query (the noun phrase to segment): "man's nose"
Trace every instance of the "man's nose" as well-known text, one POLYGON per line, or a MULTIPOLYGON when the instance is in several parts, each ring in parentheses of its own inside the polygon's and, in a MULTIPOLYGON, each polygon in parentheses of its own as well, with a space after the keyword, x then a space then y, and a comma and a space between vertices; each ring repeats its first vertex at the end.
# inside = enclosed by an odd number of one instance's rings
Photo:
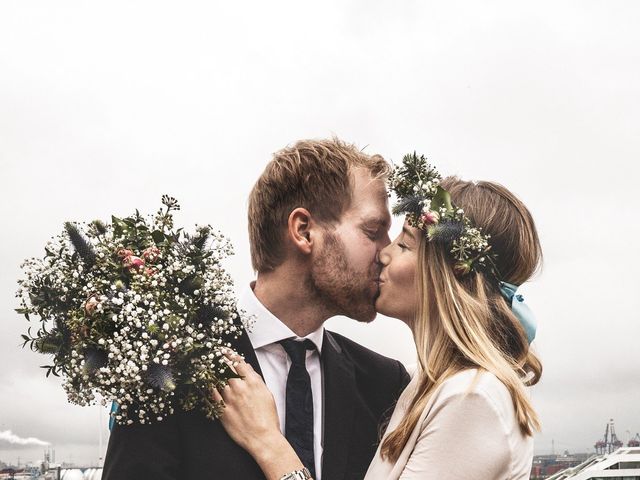
POLYGON ((384 235, 382 235, 380 241, 379 250, 381 250, 388 246, 391 242, 390 243, 390 238, 388 234, 389 233, 384 233, 384 235))

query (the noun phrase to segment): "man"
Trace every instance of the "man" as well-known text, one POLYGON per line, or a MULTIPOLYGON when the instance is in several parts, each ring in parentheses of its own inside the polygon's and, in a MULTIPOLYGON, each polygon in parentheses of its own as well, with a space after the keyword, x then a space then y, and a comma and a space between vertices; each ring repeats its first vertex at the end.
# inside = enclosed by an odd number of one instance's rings
MULTIPOLYGON (((378 290, 378 252, 388 244, 389 215, 384 181, 389 167, 379 155, 370 156, 338 140, 302 141, 275 154, 251 192, 249 203, 249 230, 252 262, 258 277, 238 305, 256 319, 252 328, 235 342, 234 347, 262 375, 276 402, 281 427, 307 467, 318 480, 362 479, 374 454, 379 435, 379 424, 409 380, 406 371, 399 362, 383 357, 342 336, 323 329, 324 320, 341 314, 366 323, 375 317, 374 303, 378 290)), ((265 479, 254 460, 229 438, 219 422, 210 421, 197 411, 178 413, 159 423, 150 425, 116 426, 111 434, 102 480, 265 479)))

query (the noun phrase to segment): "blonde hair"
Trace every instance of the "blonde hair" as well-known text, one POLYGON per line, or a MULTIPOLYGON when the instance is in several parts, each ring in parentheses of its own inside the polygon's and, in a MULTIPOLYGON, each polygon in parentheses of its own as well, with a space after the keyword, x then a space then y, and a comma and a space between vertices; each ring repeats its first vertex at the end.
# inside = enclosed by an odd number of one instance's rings
MULTIPOLYGON (((538 382, 542 372, 542 365, 529 346, 525 332, 493 279, 487 278, 482 274, 472 274, 460 279, 455 276, 449 254, 442 245, 429 242, 421 235, 418 258, 417 279, 417 311, 413 329, 419 360, 419 385, 408 412, 396 429, 384 439, 381 449, 382 456, 393 461, 397 460, 430 397, 443 382, 462 369, 474 368, 494 374, 505 386, 511 395, 518 424, 523 434, 532 435, 540 426, 538 418, 525 392, 525 387, 538 382)), ((450 192, 453 202, 464 210, 474 224, 490 235, 490 243, 497 254, 496 266, 501 280, 519 285, 530 278, 539 268, 542 257, 540 244, 533 219, 524 204, 503 186, 490 182, 471 183, 449 176, 441 185, 450 192)))
POLYGON ((367 155, 352 145, 335 138, 320 140, 302 140, 275 153, 254 186, 249 197, 248 223, 251 257, 254 270, 260 272, 272 270, 282 263, 284 254, 283 241, 289 215, 296 208, 303 207, 313 215, 315 220, 325 223, 337 222, 350 203, 351 199, 353 181, 351 177, 352 169, 360 167, 365 169, 375 178, 385 178, 390 171, 389 164, 379 155, 367 155))

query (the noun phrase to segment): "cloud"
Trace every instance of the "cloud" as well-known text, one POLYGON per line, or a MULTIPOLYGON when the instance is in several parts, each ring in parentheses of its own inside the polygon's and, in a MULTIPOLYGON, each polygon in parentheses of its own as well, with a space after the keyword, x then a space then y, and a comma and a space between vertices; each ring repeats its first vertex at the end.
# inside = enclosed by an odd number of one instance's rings
POLYGON ((23 438, 16 435, 10 430, 0 431, 0 441, 7 442, 14 445, 29 446, 33 445, 40 446, 45 446, 50 445, 50 443, 39 439, 34 437, 23 438))

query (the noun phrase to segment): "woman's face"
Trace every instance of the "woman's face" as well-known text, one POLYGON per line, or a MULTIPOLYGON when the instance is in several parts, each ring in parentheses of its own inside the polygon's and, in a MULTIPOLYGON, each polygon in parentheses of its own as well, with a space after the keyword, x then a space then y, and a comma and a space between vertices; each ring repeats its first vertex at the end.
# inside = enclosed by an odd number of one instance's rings
POLYGON ((397 318, 412 326, 416 314, 417 300, 416 277, 418 257, 419 240, 423 234, 421 230, 414 228, 405 222, 402 232, 394 241, 380 252, 380 261, 383 266, 380 276, 380 293, 376 301, 376 311, 386 316, 397 318))

